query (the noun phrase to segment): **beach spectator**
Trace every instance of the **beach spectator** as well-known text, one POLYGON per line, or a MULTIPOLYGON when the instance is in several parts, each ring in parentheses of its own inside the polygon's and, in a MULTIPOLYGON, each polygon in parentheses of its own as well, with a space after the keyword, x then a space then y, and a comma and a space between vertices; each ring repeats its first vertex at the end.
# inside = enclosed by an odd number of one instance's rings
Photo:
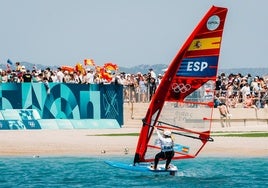
POLYGON ((228 127, 228 126, 230 127, 231 126, 230 123, 230 118, 231 116, 229 112, 228 106, 224 103, 220 103, 218 107, 220 114, 221 123, 222 127, 226 127, 224 126, 228 127))
POLYGON ((232 73, 230 74, 229 74, 226 80, 227 81, 227 85, 231 85, 233 83, 235 75, 232 73))
POLYGON ((149 100, 151 100, 156 90, 157 84, 156 86, 156 81, 152 76, 149 83, 149 96, 150 94, 149 100))
MULTIPOLYGON (((268 108, 268 84, 266 84, 265 84, 263 89, 261 93, 261 96, 262 106, 260 107, 264 108, 268 108)), ((266 83, 268 82, 268 79, 266 79, 266 83)))
POLYGON ((94 76, 94 83, 97 84, 102 84, 103 82, 103 81, 99 73, 96 72, 94 76))
POLYGON ((63 73, 61 68, 59 67, 58 67, 56 75, 57 79, 56 82, 62 83, 64 80, 64 73, 63 73))
POLYGON ((15 63, 16 71, 21 71, 22 67, 20 63, 21 62, 17 62, 15 63))
POLYGON ((163 75, 162 74, 158 74, 157 81, 157 88, 159 86, 163 77, 163 75))
POLYGON ((218 93, 216 93, 214 99, 214 108, 217 108, 221 102, 220 98, 220 94, 218 93))
POLYGON ((21 72, 24 73, 26 72, 26 67, 23 65, 22 65, 20 70, 16 70, 17 73, 21 72))
POLYGON ((81 84, 84 83, 84 77, 82 73, 80 72, 82 71, 77 70, 79 71, 75 71, 74 73, 74 77, 77 83, 81 84))
POLYGON ((127 75, 125 73, 121 73, 121 78, 123 87, 123 91, 124 101, 128 102, 129 98, 128 84, 127 75))
POLYGON ((234 92, 233 88, 235 87, 231 84, 229 85, 227 85, 226 94, 226 98, 227 98, 233 94, 234 92))
POLYGON ((1 83, 7 83, 8 81, 8 76, 6 71, 4 70, 2 70, 1 75, 1 83))
POLYGON ((6 72, 8 73, 8 82, 9 82, 13 83, 17 81, 17 76, 15 71, 13 69, 12 73, 11 71, 6 72))
POLYGON ((43 82, 43 75, 40 71, 40 73, 36 73, 37 77, 36 78, 36 82, 40 82, 39 83, 43 82))
POLYGON ((47 77, 43 77, 43 83, 44 83, 47 94, 50 94, 50 90, 49 83, 47 77))
POLYGON ((151 77, 155 79, 155 81, 157 81, 157 77, 155 72, 154 72, 152 68, 151 69, 150 67, 149 72, 151 76, 151 77))
POLYGON ((68 71, 64 71, 64 75, 63 82, 68 83, 70 82, 70 75, 68 71))
MULTIPOLYGON (((235 78, 232 84, 232 91, 231 96, 233 94, 238 95, 238 94, 240 90, 240 79, 236 78, 235 78)), ((229 94, 228 96, 230 96, 229 94)))
POLYGON ((142 74, 139 79, 139 83, 140 97, 140 102, 144 102, 142 103, 146 102, 147 90, 146 82, 142 74))
POLYGON ((247 82, 248 84, 248 80, 247 76, 245 76, 241 79, 240 88, 241 89, 247 82))
POLYGON ((221 79, 222 80, 226 78, 226 74, 225 73, 221 73, 220 75, 221 79))
POLYGON ((227 92, 227 88, 228 86, 226 82, 228 80, 224 79, 221 86, 221 96, 227 97, 226 96, 227 92))
POLYGON ((88 84, 94 84, 95 72, 94 74, 93 69, 87 69, 87 73, 85 77, 85 83, 88 84))
POLYGON ((125 81, 123 82, 124 86, 124 99, 126 102, 130 102, 130 85, 129 87, 130 74, 126 74, 125 77, 125 81))
POLYGON ((121 85, 124 85, 126 80, 125 78, 125 74, 124 73, 120 73, 119 78, 120 76, 119 81, 121 85))
POLYGON ((32 75, 29 69, 26 71, 27 72, 23 74, 22 77, 22 82, 32 82, 32 75))
MULTIPOLYGON (((265 86, 268 87, 268 78, 266 78, 265 81, 265 86)), ((266 90, 267 92, 267 89, 266 90)))
POLYGON ((51 71, 51 76, 50 77, 52 82, 55 82, 53 83, 57 82, 57 74, 56 76, 57 72, 55 71, 51 71))
POLYGON ((265 108, 267 105, 268 97, 267 86, 265 85, 262 90, 261 90, 257 99, 255 102, 256 107, 259 108, 265 108))
POLYGON ((115 83, 123 85, 123 78, 122 74, 116 74, 115 79, 115 83))
POLYGON ((249 94, 247 94, 245 100, 243 102, 243 107, 246 108, 256 108, 256 105, 255 107, 254 102, 253 95, 249 94))
POLYGON ((75 71, 73 74, 73 78, 75 83, 80 84, 81 82, 81 81, 78 75, 78 72, 75 71))
POLYGON ((222 81, 221 80, 221 76, 217 76, 215 86, 216 93, 219 93, 221 88, 222 81))
POLYGON ((228 108, 236 108, 238 103, 238 96, 235 94, 233 94, 229 96, 226 101, 226 104, 228 108))
POLYGON ((51 77, 52 73, 52 72, 49 67, 45 69, 44 72, 44 77, 46 77, 48 81, 48 82, 52 82, 53 81, 51 77))
POLYGON ((37 82, 38 72, 37 74, 36 70, 32 70, 31 74, 32 76, 32 82, 35 83, 37 82))
POLYGON ((69 82, 67 83, 77 84, 78 83, 74 76, 74 73, 70 73, 69 76, 69 82))
POLYGON ((132 94, 133 98, 132 99, 133 102, 137 102, 137 92, 139 89, 139 84, 137 78, 133 73, 131 76, 131 80, 132 80, 134 81, 130 81, 134 83, 134 92, 132 94))
POLYGON ((259 85, 261 92, 266 84, 263 77, 260 77, 259 80, 259 85))
POLYGON ((240 89, 240 93, 241 91, 243 102, 245 100, 247 95, 250 95, 251 92, 250 87, 248 83, 244 83, 246 84, 240 89))
POLYGON ((257 76, 255 77, 254 77, 253 81, 252 81, 250 86, 252 91, 254 95, 258 93, 260 89, 259 81, 259 77, 257 76))
POLYGON ((249 85, 250 87, 251 85, 252 81, 252 77, 251 74, 247 74, 247 81, 249 85))
POLYGON ((127 91, 126 93, 129 101, 134 102, 136 102, 135 95, 135 86, 138 86, 138 84, 135 78, 134 74, 130 74, 132 75, 127 75, 127 91))

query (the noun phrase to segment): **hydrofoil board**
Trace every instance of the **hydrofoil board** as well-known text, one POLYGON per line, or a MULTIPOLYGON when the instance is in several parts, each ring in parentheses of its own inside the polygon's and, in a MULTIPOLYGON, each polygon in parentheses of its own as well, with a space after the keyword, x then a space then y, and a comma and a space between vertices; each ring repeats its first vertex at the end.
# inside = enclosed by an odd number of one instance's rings
POLYGON ((129 164, 116 161, 104 161, 110 166, 122 169, 133 171, 144 172, 161 173, 168 173, 172 175, 174 175, 178 170, 178 169, 175 165, 171 164, 169 165, 169 169, 166 170, 165 168, 165 164, 158 164, 157 169, 155 169, 153 168, 153 164, 149 163, 138 163, 134 165, 133 164, 129 164))

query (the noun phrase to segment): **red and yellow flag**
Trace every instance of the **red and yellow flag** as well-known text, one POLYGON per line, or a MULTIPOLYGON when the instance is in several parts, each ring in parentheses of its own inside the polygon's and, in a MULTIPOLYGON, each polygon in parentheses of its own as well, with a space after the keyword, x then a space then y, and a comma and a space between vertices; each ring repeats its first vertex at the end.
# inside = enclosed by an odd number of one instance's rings
POLYGON ((118 68, 119 67, 115 64, 108 62, 110 63, 105 63, 103 67, 107 70, 117 70, 118 68))
POLYGON ((84 65, 86 66, 87 65, 91 66, 95 66, 95 63, 93 59, 84 59, 84 65))

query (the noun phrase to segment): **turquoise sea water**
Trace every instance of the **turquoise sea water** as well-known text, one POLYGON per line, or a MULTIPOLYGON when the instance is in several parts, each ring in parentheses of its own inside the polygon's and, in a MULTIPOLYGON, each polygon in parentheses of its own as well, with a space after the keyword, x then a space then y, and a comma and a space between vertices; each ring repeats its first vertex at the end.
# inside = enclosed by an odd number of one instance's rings
POLYGON ((172 162, 179 167, 179 173, 175 176, 161 174, 135 172, 123 170, 109 166, 105 162, 105 160, 112 160, 130 163, 132 162, 132 156, 116 157, 102 157, 98 158, 86 157, 39 157, 41 158, 25 157, 0 157, 0 187, 192 187, 231 187, 235 188, 246 187, 268 187, 268 158, 200 158, 177 161, 172 162))

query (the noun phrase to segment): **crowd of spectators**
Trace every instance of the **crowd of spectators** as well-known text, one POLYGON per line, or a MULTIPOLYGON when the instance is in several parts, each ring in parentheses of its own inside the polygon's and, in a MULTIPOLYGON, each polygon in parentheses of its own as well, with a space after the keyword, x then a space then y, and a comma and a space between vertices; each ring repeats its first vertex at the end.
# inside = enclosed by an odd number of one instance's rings
MULTIPOLYGON (((140 72, 134 74, 111 72, 107 72, 111 74, 111 80, 104 80, 101 76, 94 68, 87 68, 84 74, 80 71, 75 71, 71 72, 64 70, 60 67, 55 70, 51 70, 49 67, 44 70, 38 70, 33 68, 32 70, 28 69, 17 61, 15 70, 8 69, 6 70, 0 70, 0 83, 11 82, 21 83, 26 82, 31 82, 35 83, 40 82, 49 82, 85 84, 122 84, 124 89, 124 102, 149 102, 156 90, 162 78, 161 74, 156 74, 153 69, 149 69, 147 73, 143 74, 140 72)), ((235 108, 239 107, 250 108, 268 108, 268 78, 257 76, 252 77, 251 74, 243 75, 239 73, 226 75, 225 73, 221 73, 216 79, 214 106, 215 108, 224 103, 229 108, 235 108)))
POLYGON ((235 108, 239 107, 250 108, 267 108, 268 102, 268 78, 257 76, 252 77, 251 74, 243 75, 239 73, 237 74, 232 74, 226 75, 223 73, 217 77, 216 84, 215 93, 215 99, 214 104, 216 108, 220 103, 225 104, 229 108, 235 108))

